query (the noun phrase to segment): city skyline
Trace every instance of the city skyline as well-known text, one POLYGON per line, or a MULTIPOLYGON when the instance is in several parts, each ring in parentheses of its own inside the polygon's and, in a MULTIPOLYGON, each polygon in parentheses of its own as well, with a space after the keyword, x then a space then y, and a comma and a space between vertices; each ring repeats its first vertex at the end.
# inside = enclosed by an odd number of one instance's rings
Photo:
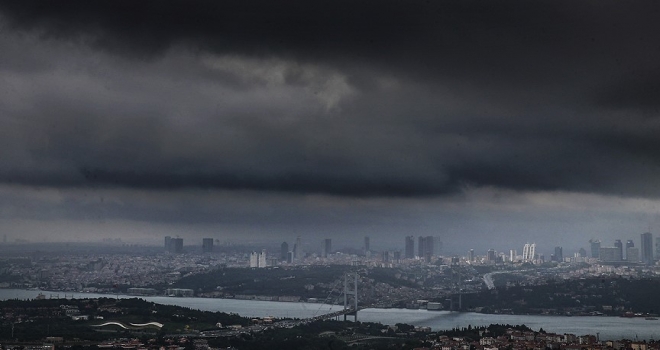
MULTIPOLYGON (((591 238, 607 243, 660 230, 660 127, 658 111, 660 98, 660 24, 655 15, 660 5, 652 1, 602 3, 549 1, 460 2, 393 1, 377 2, 286 2, 134 1, 118 0, 50 2, 0 0, 0 69, 2 73, 0 100, 0 230, 12 242, 98 241, 105 237, 141 243, 161 242, 163 236, 184 236, 187 243, 210 237, 224 241, 280 243, 300 235, 306 243, 326 239, 362 246, 367 235, 374 250, 400 246, 405 236, 441 237, 448 252, 521 249, 519 242, 535 242, 548 257, 554 246, 562 246, 565 254, 588 246, 591 238)), ((641 260, 648 256, 648 245, 638 245, 641 260)))

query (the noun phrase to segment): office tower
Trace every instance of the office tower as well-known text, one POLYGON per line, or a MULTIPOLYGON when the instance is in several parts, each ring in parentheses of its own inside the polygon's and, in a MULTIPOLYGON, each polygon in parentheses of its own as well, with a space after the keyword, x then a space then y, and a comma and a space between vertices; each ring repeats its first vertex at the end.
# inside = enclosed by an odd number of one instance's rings
POLYGON ((383 251, 382 254, 382 262, 384 263, 388 263, 390 259, 389 255, 389 251, 383 251))
POLYGON ((424 257, 425 245, 425 237, 421 236, 419 236, 418 239, 418 246, 417 251, 418 249, 417 255, 419 258, 423 258, 424 257))
POLYGON ((468 261, 473 262, 475 257, 474 254, 474 249, 470 249, 468 253, 468 261))
POLYGON ((364 239, 364 251, 365 253, 369 251, 370 251, 370 238, 369 236, 365 236, 364 239))
POLYGON ((287 254, 287 263, 293 263, 294 261, 294 255, 293 251, 289 251, 287 254))
POLYGON ((183 238, 172 238, 170 242, 171 246, 171 250, 169 251, 176 253, 182 253, 183 251, 183 238))
POLYGON ((302 245, 300 236, 297 236, 295 246, 294 258, 296 259, 300 259, 304 257, 305 255, 302 245))
POLYGON ((434 236, 433 239, 433 255, 436 256, 442 256, 443 244, 442 240, 441 242, 440 236, 434 236))
POLYGON ((425 242, 424 256, 426 261, 429 262, 431 261, 431 257, 435 256, 435 238, 432 236, 427 236, 425 242))
POLYGON ((213 239, 211 238, 203 238, 202 245, 202 251, 206 253, 208 252, 212 252, 213 250, 213 239))
POLYGON ((405 245, 404 258, 407 259, 413 259, 414 257, 414 237, 412 236, 407 236, 405 239, 405 245))
POLYGON ((587 253, 585 249, 584 248, 580 248, 578 252, 578 257, 582 257, 583 258, 587 257, 587 253))
POLYGON ((623 260, 623 244, 621 240, 617 239, 616 241, 615 239, 614 247, 615 247, 620 250, 619 251, 618 255, 622 258, 620 259, 623 260))
POLYGON ((428 236, 424 237, 419 235, 418 240, 418 256, 423 259, 427 262, 431 262, 431 258, 434 254, 434 243, 433 236, 428 236))
POLYGON ((590 245, 591 254, 591 258, 596 258, 596 259, 600 257, 600 253, 601 243, 599 240, 593 240, 593 239, 589 241, 590 245))
POLYGON ((645 233, 641 234, 641 249, 640 253, 641 257, 641 262, 645 264, 652 264, 653 262, 652 239, 652 235, 649 231, 645 233))
POLYGON ((262 251, 259 255, 258 262, 258 267, 260 268, 264 268, 268 266, 267 261, 267 251, 266 249, 262 249, 262 251))
POLYGON ((172 251, 171 246, 172 242, 171 240, 171 236, 165 236, 164 241, 164 247, 166 251, 170 252, 172 251))
POLYGON ((323 257, 326 258, 331 254, 331 239, 327 238, 324 240, 323 253, 323 257))
POLYGON ((535 243, 530 244, 528 243, 524 245, 523 250, 523 262, 533 262, 535 258, 535 250, 536 246, 535 243))
POLYGON ((287 261, 289 250, 288 244, 285 242, 284 241, 281 245, 280 254, 280 260, 283 261, 287 261))
POLYGON ((622 261, 621 252, 619 248, 620 247, 601 247, 599 253, 599 258, 601 262, 618 262, 622 261))
POLYGON ((517 257, 517 253, 516 250, 512 249, 511 249, 509 253, 510 255, 510 261, 514 262, 517 257))
POLYGON ((639 248, 631 247, 630 247, 626 249, 626 260, 630 263, 638 263, 640 260, 639 252, 639 248))
POLYGON ((487 260, 490 261, 495 261, 496 259, 496 253, 494 249, 489 249, 487 252, 487 260))
POLYGON ((250 255, 250 267, 253 268, 258 268, 259 266, 259 255, 258 253, 253 251, 250 255))
POLYGON ((394 251, 393 255, 393 259, 395 263, 400 263, 401 257, 401 252, 399 251, 394 251))
POLYGON ((556 246, 554 250, 554 255, 555 261, 559 262, 563 262, 563 248, 559 246, 556 246))
POLYGON ((625 247, 628 248, 634 247, 634 244, 633 240, 627 240, 626 245, 625 247))

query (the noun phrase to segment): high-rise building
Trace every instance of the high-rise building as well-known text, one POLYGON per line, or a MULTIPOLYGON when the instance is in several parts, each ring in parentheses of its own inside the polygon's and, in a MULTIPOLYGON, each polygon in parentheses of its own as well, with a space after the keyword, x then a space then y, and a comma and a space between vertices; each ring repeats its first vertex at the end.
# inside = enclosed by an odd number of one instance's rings
POLYGON ((517 256, 517 251, 513 249, 511 249, 509 253, 510 255, 509 260, 510 258, 510 261, 514 262, 516 260, 517 256))
POLYGON ((394 251, 393 255, 393 259, 395 263, 400 263, 401 257, 401 252, 399 251, 394 251))
POLYGON ((536 246, 535 243, 530 244, 528 243, 524 245, 523 250, 523 262, 533 262, 535 259, 535 254, 536 254, 535 250, 536 246))
POLYGON ((617 247, 615 248, 619 249, 619 253, 618 253, 621 258, 622 261, 623 259, 623 251, 624 253, 623 245, 622 241, 620 239, 616 239, 618 240, 615 240, 614 247, 617 247))
POLYGON ((288 257, 289 248, 287 242, 283 242, 281 245, 280 254, 280 260, 283 261, 287 261, 288 257))
POLYGON ((171 248, 171 250, 170 251, 174 253, 182 253, 183 251, 183 238, 171 238, 170 242, 171 248))
POLYGON ((639 248, 631 247, 630 247, 626 249, 626 260, 630 263, 638 263, 640 260, 639 252, 639 248))
POLYGON ((262 251, 259 255, 258 262, 258 267, 260 268, 264 268, 268 266, 267 261, 267 251, 266 249, 262 249, 262 251))
POLYGON ((619 248, 620 247, 601 247, 599 253, 599 258, 601 262, 618 262, 622 261, 621 252, 619 248))
POLYGON ((580 248, 578 252, 578 257, 584 258, 587 257, 587 253, 585 249, 584 248, 580 248))
POLYGON ((443 243, 439 236, 434 236, 433 239, 433 255, 436 256, 442 256, 443 250, 443 243))
POLYGON ((554 250, 554 255, 555 261, 559 262, 563 262, 563 248, 559 246, 556 246, 554 250))
POLYGON ((407 236, 405 239, 405 245, 404 258, 407 259, 413 259, 414 257, 414 237, 412 236, 407 236))
POLYGON ((474 251, 474 249, 470 249, 468 253, 468 260, 469 262, 473 262, 475 258, 474 251))
POLYGON ((212 238, 203 238, 202 245, 202 251, 206 253, 208 252, 212 252, 213 250, 213 243, 214 243, 212 238))
POLYGON ((326 258, 332 253, 331 240, 330 238, 326 238, 324 241, 323 252, 323 257, 326 258))
POLYGON ((166 251, 171 252, 172 250, 171 246, 172 242, 171 240, 171 236, 165 236, 164 239, 164 247, 166 251))
POLYGON ((600 240, 593 240, 593 239, 589 241, 590 245, 591 254, 591 258, 594 258, 598 259, 600 256, 600 252, 601 244, 600 240))
POLYGON ((496 253, 494 249, 489 249, 487 252, 487 260, 490 261, 496 261, 496 253))
POLYGON ((364 239, 364 251, 365 253, 369 251, 370 251, 370 238, 369 236, 365 236, 364 239))
POLYGON ((427 262, 431 262, 431 258, 434 254, 434 241, 433 236, 428 236, 424 237, 419 235, 418 240, 418 256, 423 259, 427 262))
POLYGON ((250 267, 253 268, 258 268, 259 266, 259 253, 258 253, 255 251, 253 251, 250 255, 250 267))
POLYGON ((645 264, 653 264, 652 235, 649 231, 645 233, 641 234, 641 249, 640 253, 641 257, 641 262, 645 264))
POLYGON ((305 255, 302 244, 300 236, 297 236, 295 245, 294 246, 295 249, 294 254, 294 258, 296 259, 300 259, 304 257, 305 255))

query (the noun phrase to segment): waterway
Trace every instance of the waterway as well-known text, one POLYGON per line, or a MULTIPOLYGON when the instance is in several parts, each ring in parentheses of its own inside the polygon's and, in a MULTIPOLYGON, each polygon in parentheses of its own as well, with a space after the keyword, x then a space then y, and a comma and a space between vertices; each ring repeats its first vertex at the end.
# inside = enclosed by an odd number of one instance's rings
MULTIPOLYGON (((550 332, 582 335, 599 333, 601 340, 626 338, 643 340, 660 339, 660 320, 646 320, 642 318, 629 318, 598 316, 573 316, 503 315, 472 313, 458 313, 454 312, 401 309, 366 309, 359 312, 358 320, 368 322, 378 322, 391 325, 401 323, 430 327, 435 331, 460 327, 489 325, 494 323, 515 325, 524 324, 536 330, 540 328, 550 332)), ((238 314, 242 316, 255 317, 271 316, 280 317, 303 318, 316 316, 334 311, 340 310, 342 306, 310 303, 296 303, 227 299, 199 298, 140 297, 148 301, 162 304, 182 306, 207 311, 219 311, 238 314)), ((59 296, 64 299, 65 293, 32 290, 0 289, 0 300, 15 299, 34 299, 42 292, 47 298, 59 296)), ((65 298, 87 298, 106 297, 132 298, 136 296, 87 293, 67 293, 65 298)))

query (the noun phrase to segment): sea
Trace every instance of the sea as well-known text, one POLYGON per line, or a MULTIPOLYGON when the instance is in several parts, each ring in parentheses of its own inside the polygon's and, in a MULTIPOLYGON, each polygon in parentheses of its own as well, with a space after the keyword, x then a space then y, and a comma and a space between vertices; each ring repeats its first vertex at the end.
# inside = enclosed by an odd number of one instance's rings
MULTIPOLYGON (((491 324, 525 325, 535 330, 542 328, 546 331, 562 334, 567 333, 578 335, 598 335, 601 340, 631 339, 648 340, 660 339, 660 320, 647 320, 642 317, 629 318, 606 316, 558 316, 485 314, 468 312, 431 311, 419 309, 400 309, 396 308, 386 309, 370 308, 359 311, 358 320, 364 322, 375 322, 391 325, 401 323, 429 327, 435 331, 472 326, 485 326, 491 324)), ((158 296, 142 296, 141 299, 160 304, 174 305, 207 311, 233 313, 247 317, 259 317, 272 316, 280 318, 308 318, 340 310, 343 306, 312 303, 303 303, 207 298, 185 298, 158 296)), ((105 294, 70 292, 59 292, 13 289, 0 289, 0 300, 16 299, 25 300, 35 299, 40 293, 47 298, 59 298, 74 299, 103 297, 110 298, 136 298, 136 296, 117 294, 105 294)))

